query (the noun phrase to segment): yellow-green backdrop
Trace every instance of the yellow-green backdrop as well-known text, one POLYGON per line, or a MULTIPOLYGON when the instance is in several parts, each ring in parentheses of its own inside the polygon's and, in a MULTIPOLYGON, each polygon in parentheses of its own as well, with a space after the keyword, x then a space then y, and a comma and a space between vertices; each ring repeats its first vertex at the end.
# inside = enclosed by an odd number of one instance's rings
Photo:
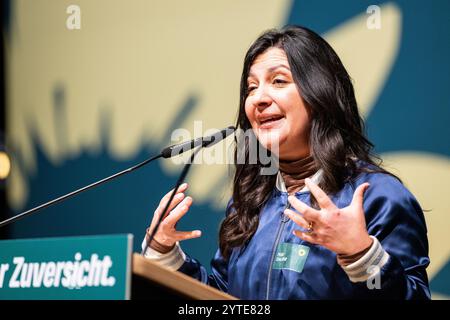
MULTIPOLYGON (((450 110, 450 67, 449 22, 446 14, 450 9, 450 3, 445 1, 382 1, 378 3, 380 28, 371 28, 370 24, 376 16, 369 1, 247 0, 208 1, 98 0, 9 0, 8 24, 5 28, 7 121, 7 146, 12 156, 12 170, 7 189, 11 215, 111 174, 157 153, 162 147, 173 143, 169 137, 175 128, 185 128, 197 136, 205 132, 194 132, 194 121, 201 121, 203 130, 226 127, 235 123, 240 75, 245 50, 263 30, 288 24, 302 24, 322 34, 338 52, 354 81, 359 107, 367 123, 369 136, 388 168, 401 177, 408 188, 416 195, 424 209, 429 232, 431 265, 428 270, 434 298, 450 298, 450 201, 449 192, 450 170, 449 120, 450 110)), ((13 238, 129 232, 134 234, 136 251, 158 201, 174 184, 181 167, 169 161, 161 161, 110 184, 88 192, 11 226, 10 233, 13 238)), ((195 165, 187 177, 195 204, 180 226, 186 229, 199 228, 205 233, 201 239, 187 241, 182 246, 206 265, 216 249, 218 225, 230 193, 229 165, 195 165)))

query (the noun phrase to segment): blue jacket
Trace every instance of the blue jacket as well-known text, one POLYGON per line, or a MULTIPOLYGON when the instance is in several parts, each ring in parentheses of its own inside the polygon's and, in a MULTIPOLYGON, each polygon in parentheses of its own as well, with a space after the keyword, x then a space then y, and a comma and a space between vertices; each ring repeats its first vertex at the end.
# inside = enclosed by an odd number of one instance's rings
MULTIPOLYGON (((300 228, 282 213, 287 205, 287 193, 275 188, 260 214, 259 225, 256 232, 244 248, 234 248, 228 261, 224 261, 219 249, 211 262, 211 274, 196 260, 188 256, 179 271, 241 299, 370 299, 374 298, 389 299, 430 299, 426 268, 429 264, 427 230, 422 210, 413 195, 396 179, 390 175, 379 173, 362 173, 352 182, 345 184, 343 188, 331 198, 340 209, 350 204, 356 187, 365 182, 371 183, 364 196, 364 205, 367 228, 370 235, 375 236, 390 256, 388 261, 380 270, 379 289, 370 289, 366 282, 352 282, 337 261, 335 253, 321 246, 308 243, 293 235, 293 230, 300 228), (300 259, 285 248, 299 249, 300 259)), ((307 191, 294 194, 299 199, 310 206, 310 193, 307 191)))

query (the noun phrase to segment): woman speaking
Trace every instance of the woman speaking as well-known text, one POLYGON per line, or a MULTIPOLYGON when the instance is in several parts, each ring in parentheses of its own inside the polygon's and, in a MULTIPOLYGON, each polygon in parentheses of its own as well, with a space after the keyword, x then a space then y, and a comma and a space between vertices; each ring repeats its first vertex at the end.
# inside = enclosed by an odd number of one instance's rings
MULTIPOLYGON (((182 251, 180 241, 201 236, 198 230, 183 232, 176 229, 178 220, 188 211, 193 199, 186 195, 187 183, 180 187, 153 240, 149 244, 147 237, 143 244, 145 256, 237 297, 247 299, 430 299, 426 268, 429 264, 427 231, 423 213, 416 199, 394 175, 381 168, 370 153, 373 146, 365 135, 363 122, 359 115, 352 82, 340 59, 328 43, 316 33, 304 27, 291 26, 280 30, 265 31, 252 45, 245 56, 240 88, 240 103, 236 128, 246 131, 251 129, 261 146, 273 152, 279 161, 279 171, 274 175, 261 175, 262 163, 250 163, 248 140, 245 144, 245 163, 236 163, 232 196, 226 210, 226 216, 220 227, 219 248, 211 263, 211 275, 199 262, 182 251)), ((154 214, 148 233, 152 231, 170 196, 172 190, 161 201, 154 214)))

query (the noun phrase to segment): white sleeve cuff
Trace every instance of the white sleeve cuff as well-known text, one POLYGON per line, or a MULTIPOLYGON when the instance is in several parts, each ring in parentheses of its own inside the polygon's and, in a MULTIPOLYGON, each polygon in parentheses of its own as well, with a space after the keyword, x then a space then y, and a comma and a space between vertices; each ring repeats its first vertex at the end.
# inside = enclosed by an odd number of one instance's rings
POLYGON ((186 259, 186 255, 182 250, 178 241, 172 250, 166 253, 161 253, 149 247, 147 243, 147 239, 145 238, 142 244, 143 256, 148 259, 158 263, 169 269, 173 271, 177 270, 182 266, 186 259))
POLYGON ((373 244, 369 250, 365 255, 355 262, 347 266, 342 266, 343 270, 346 272, 349 277, 350 281, 355 282, 364 282, 380 273, 381 269, 387 262, 389 258, 389 254, 385 251, 376 237, 370 236, 373 240, 373 244))

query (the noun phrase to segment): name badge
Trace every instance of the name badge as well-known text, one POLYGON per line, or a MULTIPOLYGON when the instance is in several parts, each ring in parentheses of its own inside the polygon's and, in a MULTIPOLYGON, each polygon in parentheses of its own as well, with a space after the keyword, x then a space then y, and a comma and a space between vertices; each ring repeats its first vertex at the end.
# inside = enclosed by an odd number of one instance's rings
POLYGON ((280 243, 278 246, 273 264, 273 269, 286 269, 301 273, 309 253, 310 247, 298 244, 286 243, 280 243))

